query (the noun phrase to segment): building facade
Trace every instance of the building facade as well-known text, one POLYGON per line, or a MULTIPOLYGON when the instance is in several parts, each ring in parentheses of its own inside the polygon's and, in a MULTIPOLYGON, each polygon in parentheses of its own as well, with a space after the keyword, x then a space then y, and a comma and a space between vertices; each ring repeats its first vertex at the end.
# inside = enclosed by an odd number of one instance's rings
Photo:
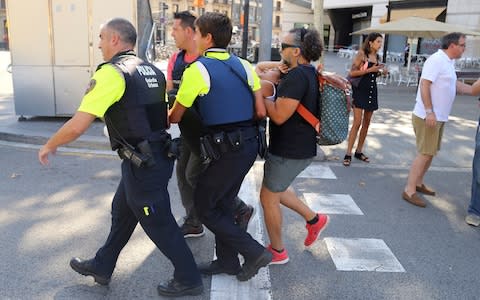
MULTIPOLYGON (((380 24, 387 21, 387 15, 390 10, 390 21, 408 16, 416 16, 464 26, 474 31, 480 31, 480 2, 476 0, 355 0, 324 0, 324 32, 326 48, 331 51, 342 47, 357 46, 362 43, 362 36, 351 35, 350 33, 364 28, 380 24)), ((312 24, 313 20, 312 0, 285 0, 288 10, 283 10, 283 18, 282 31, 285 32, 301 23, 312 24)), ((412 42, 414 46, 412 50, 421 53, 427 53, 438 46, 438 41, 419 39, 412 42)), ((407 42, 404 36, 389 35, 388 50, 395 52, 402 52, 407 42)), ((480 39, 476 37, 467 37, 468 46, 464 56, 480 57, 480 39)))
POLYGON ((6 14, 6 9, 5 0, 0 0, 0 31, 2 39, 0 41, 0 49, 8 50, 9 46, 8 45, 8 28, 6 14))

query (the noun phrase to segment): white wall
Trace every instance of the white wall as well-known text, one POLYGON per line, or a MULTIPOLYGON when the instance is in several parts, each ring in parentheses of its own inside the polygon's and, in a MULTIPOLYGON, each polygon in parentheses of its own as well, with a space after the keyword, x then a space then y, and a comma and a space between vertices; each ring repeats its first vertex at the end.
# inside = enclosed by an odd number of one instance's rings
MULTIPOLYGON (((476 0, 457 0, 453 1, 448 1, 447 14, 446 22, 449 23, 465 26, 474 31, 480 31, 480 1, 476 0)), ((467 47, 464 54, 464 57, 476 57, 480 56, 480 37, 467 36, 467 47)))
POLYGON ((288 1, 284 1, 282 9, 283 19, 281 26, 282 26, 282 32, 285 33, 294 28, 294 24, 302 22, 303 23, 313 24, 313 10, 305 8, 300 6, 294 5, 288 1))

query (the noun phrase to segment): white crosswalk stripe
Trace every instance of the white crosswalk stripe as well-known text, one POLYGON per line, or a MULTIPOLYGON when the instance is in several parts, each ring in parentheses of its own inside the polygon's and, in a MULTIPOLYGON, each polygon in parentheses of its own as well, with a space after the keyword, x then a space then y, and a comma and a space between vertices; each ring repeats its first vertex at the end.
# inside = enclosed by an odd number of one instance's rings
MULTIPOLYGON (((265 300, 272 300, 270 277, 268 268, 261 268, 255 277, 246 282, 239 282, 235 276, 223 275, 212 275, 210 300, 222 300, 226 299, 235 300, 248 300, 252 299, 265 300)), ((254 163, 254 165, 245 178, 238 196, 245 202, 253 206, 256 212, 254 216, 250 221, 248 231, 256 241, 264 245, 263 218, 258 197, 258 189, 256 183, 261 181, 261 170, 263 170, 263 161, 254 163)))
POLYGON ((322 165, 314 164, 309 165, 304 171, 299 174, 297 178, 309 178, 328 179, 337 179, 337 178, 333 172, 330 167, 322 165))
POLYGON ((313 211, 317 211, 326 214, 340 214, 359 215, 363 215, 363 213, 359 207, 356 204, 350 195, 342 194, 328 194, 324 195, 316 193, 303 193, 304 198, 308 205, 313 211))
POLYGON ((361 238, 357 239, 335 238, 325 238, 326 245, 337 269, 341 271, 364 271, 387 272, 404 272, 406 271, 383 240, 379 239, 375 239, 361 238))
MULTIPOLYGON (((404 268, 383 240, 371 238, 352 238, 326 237, 324 239, 329 253, 338 271, 364 271, 387 272, 405 272, 404 268)), ((246 282, 239 282, 235 276, 221 275, 212 276, 210 300, 222 299, 241 300, 245 299, 272 300, 272 295, 269 268, 262 268, 257 276, 246 282)), ((246 203, 254 206, 256 213, 249 226, 249 232, 259 243, 264 243, 263 218, 258 197, 258 193, 263 174, 263 161, 257 161, 244 180, 239 195, 246 203)), ((309 192, 301 194, 312 210, 331 215, 365 215, 351 196, 346 194, 325 194, 309 192)), ((330 167, 325 165, 312 164, 297 177, 299 178, 330 179, 338 179, 330 167)))
MULTIPOLYGON (((333 237, 324 238, 329 253, 338 271, 365 271, 388 272, 405 272, 405 270, 387 245, 382 239, 355 238, 349 239, 333 237)), ((365 215, 351 196, 346 194, 326 194, 307 192, 302 195, 308 205, 312 210, 331 215, 365 215)), ((310 165, 299 177, 305 178, 326 179, 335 179, 337 178, 329 166, 325 165, 310 165)))

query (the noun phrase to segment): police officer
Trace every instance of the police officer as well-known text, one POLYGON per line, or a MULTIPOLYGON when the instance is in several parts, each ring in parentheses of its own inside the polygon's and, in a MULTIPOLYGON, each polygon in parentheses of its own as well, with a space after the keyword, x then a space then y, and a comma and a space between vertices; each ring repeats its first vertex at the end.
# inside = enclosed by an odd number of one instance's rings
POLYGON ((105 286, 109 283, 119 254, 128 241, 138 222, 149 237, 165 256, 169 258, 175 268, 173 279, 167 283, 159 285, 157 289, 160 295, 170 296, 193 295, 201 294, 204 288, 192 254, 181 233, 171 212, 167 185, 173 169, 173 160, 167 156, 166 149, 171 137, 165 131, 167 124, 167 104, 165 100, 165 79, 161 71, 154 66, 137 58, 132 50, 136 42, 136 31, 132 24, 124 19, 116 18, 109 21, 101 27, 99 47, 106 62, 100 65, 91 79, 90 85, 77 112, 58 132, 54 134, 40 150, 38 155, 40 162, 44 165, 48 163, 48 155, 55 152, 58 146, 71 142, 80 136, 97 117, 104 117, 108 130, 112 149, 118 151, 123 161, 121 166, 122 177, 112 202, 112 227, 106 242, 97 252, 94 258, 87 260, 73 258, 69 265, 80 274, 94 277, 95 282, 105 286))
MULTIPOLYGON (((194 208, 193 194, 198 178, 204 167, 200 158, 200 150, 197 142, 193 144, 188 143, 189 139, 184 139, 182 135, 196 134, 198 123, 190 118, 186 117, 179 123, 179 127, 182 133, 181 138, 182 142, 181 153, 177 161, 176 168, 177 182, 181 197, 182 203, 186 212, 186 216, 183 223, 180 228, 185 238, 202 237, 205 233, 203 226, 194 208)), ((188 11, 174 12, 174 19, 172 27, 172 37, 174 38, 176 46, 181 50, 173 54, 168 63, 167 72, 167 85, 166 85, 170 103, 172 104, 178 91, 183 73, 186 67, 197 59, 199 54, 194 38, 195 30, 194 23, 197 17, 188 11)), ((236 223, 242 228, 246 229, 249 221, 253 214, 254 208, 244 203, 240 198, 235 197, 235 217, 236 223)))
POLYGON ((245 281, 254 276, 260 268, 270 264, 272 254, 234 223, 234 199, 238 192, 244 178, 256 159, 258 147, 257 131, 255 124, 255 114, 259 117, 264 117, 266 113, 261 94, 259 80, 249 63, 227 53, 226 48, 230 41, 232 32, 232 24, 227 16, 217 13, 206 13, 196 20, 195 40, 199 51, 203 56, 185 70, 175 103, 170 112, 170 121, 175 123, 180 121, 187 108, 197 112, 204 126, 204 134, 201 138, 202 157, 208 165, 200 176, 194 192, 195 207, 203 224, 215 234, 216 260, 199 268, 201 272, 209 275, 223 273, 236 275, 238 280, 245 281), (239 252, 244 257, 245 262, 241 268, 238 256, 239 252))

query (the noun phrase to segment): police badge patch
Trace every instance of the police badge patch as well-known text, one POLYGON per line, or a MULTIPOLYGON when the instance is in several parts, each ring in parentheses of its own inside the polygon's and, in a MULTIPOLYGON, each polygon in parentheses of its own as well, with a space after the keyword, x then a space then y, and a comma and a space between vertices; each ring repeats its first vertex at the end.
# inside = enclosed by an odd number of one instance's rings
POLYGON ((85 92, 85 94, 87 94, 92 90, 93 90, 96 84, 96 80, 95 79, 91 79, 85 92))

